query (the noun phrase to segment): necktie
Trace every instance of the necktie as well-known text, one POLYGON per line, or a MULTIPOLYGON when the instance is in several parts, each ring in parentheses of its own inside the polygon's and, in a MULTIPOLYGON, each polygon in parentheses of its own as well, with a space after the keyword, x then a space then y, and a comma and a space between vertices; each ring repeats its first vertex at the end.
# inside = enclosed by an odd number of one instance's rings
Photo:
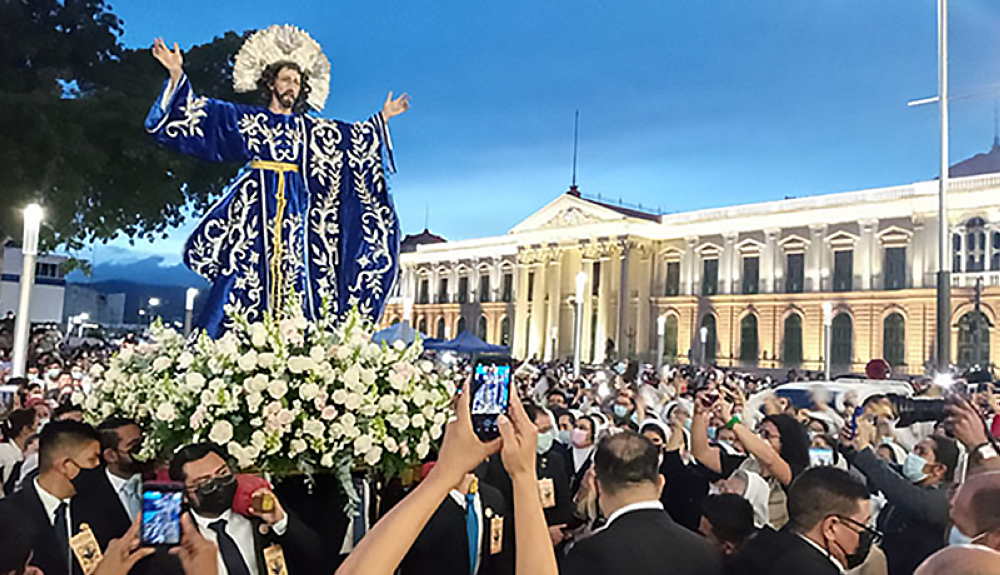
POLYGON ((141 509, 140 505, 139 490, 140 476, 134 476, 122 485, 122 492, 125 496, 126 502, 126 511, 128 512, 130 519, 134 519, 141 509))
POLYGON ((227 571, 228 575, 249 575, 249 570, 239 549, 232 537, 227 533, 226 529, 227 521, 224 519, 221 519, 209 524, 209 528, 213 530, 217 536, 217 543, 227 571))
POLYGON ((479 550, 479 530, 480 528, 478 514, 476 513, 475 502, 476 487, 474 485, 466 496, 466 522, 468 541, 470 565, 470 574, 475 575, 476 571, 476 566, 479 550))
POLYGON ((53 526, 60 546, 60 552, 64 554, 68 554, 69 546, 68 519, 67 515, 68 507, 67 503, 61 502, 56 509, 53 526))

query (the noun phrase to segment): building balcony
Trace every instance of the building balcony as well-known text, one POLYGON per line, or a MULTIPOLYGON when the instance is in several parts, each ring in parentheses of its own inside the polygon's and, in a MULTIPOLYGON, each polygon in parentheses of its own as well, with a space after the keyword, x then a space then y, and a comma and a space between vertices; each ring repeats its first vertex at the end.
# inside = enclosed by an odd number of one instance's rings
POLYGON ((989 287, 1000 286, 1000 271, 992 270, 994 271, 970 272, 965 272, 953 273, 951 277, 952 281, 952 287, 967 287, 971 288, 976 286, 978 279, 983 287, 989 287))

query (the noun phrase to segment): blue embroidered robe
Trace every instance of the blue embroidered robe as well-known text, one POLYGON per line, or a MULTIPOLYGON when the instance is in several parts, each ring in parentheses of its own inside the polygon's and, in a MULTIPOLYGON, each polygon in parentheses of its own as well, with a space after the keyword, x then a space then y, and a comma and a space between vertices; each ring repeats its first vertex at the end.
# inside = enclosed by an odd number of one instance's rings
POLYGON ((380 316, 398 271, 399 225, 386 185, 383 165, 393 172, 391 141, 381 113, 363 122, 351 124, 299 114, 291 115, 274 114, 265 108, 230 103, 196 96, 186 75, 170 94, 167 87, 146 118, 146 128, 158 142, 174 150, 208 161, 246 163, 245 167, 229 185, 221 199, 214 204, 185 243, 184 261, 190 268, 213 284, 197 324, 215 338, 226 329, 227 318, 235 313, 247 314, 251 320, 259 320, 263 311, 301 300, 307 318, 316 318, 325 297, 332 313, 341 315, 354 306, 374 320, 380 316), (275 246, 276 224, 281 239, 275 246))

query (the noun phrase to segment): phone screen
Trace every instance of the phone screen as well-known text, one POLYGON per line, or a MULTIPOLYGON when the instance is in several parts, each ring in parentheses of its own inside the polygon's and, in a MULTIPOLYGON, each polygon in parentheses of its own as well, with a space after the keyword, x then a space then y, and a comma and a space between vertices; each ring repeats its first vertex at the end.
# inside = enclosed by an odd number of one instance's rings
POLYGON ((147 485, 143 487, 142 508, 141 541, 143 545, 174 546, 179 545, 181 540, 181 529, 180 520, 183 509, 183 492, 179 486, 147 485))
POLYGON ((509 360, 503 359, 491 360, 480 360, 475 366, 471 386, 471 412, 474 429, 479 437, 485 439, 495 438, 500 434, 497 425, 497 419, 499 415, 507 413, 509 404, 511 365, 509 360))

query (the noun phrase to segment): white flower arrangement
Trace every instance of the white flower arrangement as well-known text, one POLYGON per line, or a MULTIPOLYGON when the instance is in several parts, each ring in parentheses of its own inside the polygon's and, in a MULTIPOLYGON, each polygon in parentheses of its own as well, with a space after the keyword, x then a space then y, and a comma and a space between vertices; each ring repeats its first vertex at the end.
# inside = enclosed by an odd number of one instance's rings
POLYGON ((256 324, 236 316, 233 327, 216 341, 203 334, 190 344, 177 332, 157 325, 152 330, 154 343, 124 349, 113 357, 108 368, 96 380, 89 395, 79 397, 90 419, 96 422, 113 415, 133 418, 146 430, 140 458, 168 458, 179 446, 208 440, 224 448, 240 468, 280 475, 326 472, 343 473, 345 469, 368 466, 387 476, 397 476, 423 459, 442 436, 456 385, 449 375, 436 372, 430 364, 419 359, 423 348, 419 340, 410 346, 371 344, 372 326, 355 310, 338 323, 331 318, 310 322, 299 314, 277 320, 268 315, 256 324))

